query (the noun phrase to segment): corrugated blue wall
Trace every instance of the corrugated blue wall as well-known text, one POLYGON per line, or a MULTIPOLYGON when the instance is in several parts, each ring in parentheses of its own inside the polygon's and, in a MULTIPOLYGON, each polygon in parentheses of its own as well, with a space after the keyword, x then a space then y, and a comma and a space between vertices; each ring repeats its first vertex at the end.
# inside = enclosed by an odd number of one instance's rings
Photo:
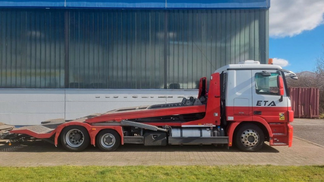
POLYGON ((223 65, 250 59, 266 63, 268 56, 268 9, 197 10, 191 9, 163 10, 116 10, 96 9, 87 10, 81 9, 64 10, 50 9, 6 9, 0 11, 0 88, 76 88, 145 89, 174 88, 188 89, 197 88, 200 77, 207 76, 223 65))
POLYGON ((245 9, 250 8, 270 8, 270 0, 2 0, 0 3, 0 7, 16 7, 49 8, 137 8, 141 9, 142 8, 149 9, 153 8, 162 9, 183 9, 181 8, 190 9, 209 9, 232 8, 241 8, 245 9))

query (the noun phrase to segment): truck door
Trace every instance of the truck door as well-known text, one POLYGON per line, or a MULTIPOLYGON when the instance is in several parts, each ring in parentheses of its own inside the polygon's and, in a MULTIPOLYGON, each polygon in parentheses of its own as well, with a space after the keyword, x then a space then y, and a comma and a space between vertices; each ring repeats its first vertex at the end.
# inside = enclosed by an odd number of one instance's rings
POLYGON ((252 78, 253 82, 252 87, 253 109, 253 117, 261 117, 268 122, 284 122, 289 117, 287 116, 288 98, 284 88, 284 95, 280 97, 278 76, 283 76, 280 71, 274 70, 252 70, 252 78))
POLYGON ((252 82, 251 75, 252 74, 251 70, 231 70, 228 74, 226 101, 226 106, 227 120, 231 121, 232 120, 240 120, 247 121, 251 120, 253 115, 252 108, 252 99, 251 94, 252 90, 251 86, 252 82))

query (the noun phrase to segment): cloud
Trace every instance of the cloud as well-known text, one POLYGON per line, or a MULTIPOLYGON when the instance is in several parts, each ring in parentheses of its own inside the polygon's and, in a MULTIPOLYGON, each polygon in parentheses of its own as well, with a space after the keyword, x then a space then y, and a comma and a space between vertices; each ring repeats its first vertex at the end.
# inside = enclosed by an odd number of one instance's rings
POLYGON ((289 65, 289 62, 287 60, 279 58, 273 58, 273 64, 276 65, 280 65, 278 66, 284 67, 289 65))
POLYGON ((279 37, 292 36, 297 35, 307 30, 311 30, 324 23, 324 0, 271 0, 270 16, 269 17, 270 21, 269 24, 270 33, 269 31, 271 37, 279 37))

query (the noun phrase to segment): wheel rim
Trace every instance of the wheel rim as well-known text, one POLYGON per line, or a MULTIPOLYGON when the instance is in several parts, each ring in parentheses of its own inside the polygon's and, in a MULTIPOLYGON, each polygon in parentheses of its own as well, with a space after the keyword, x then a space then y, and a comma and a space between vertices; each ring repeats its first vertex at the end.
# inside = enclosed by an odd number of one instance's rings
POLYGON ((244 146, 248 147, 252 147, 256 146, 259 141, 259 135, 256 131, 251 129, 246 129, 248 130, 243 131, 241 137, 241 142, 244 146))
POLYGON ((81 130, 77 129, 72 129, 68 131, 66 135, 66 143, 70 146, 74 148, 80 147, 84 142, 84 134, 81 130))
POLYGON ((101 140, 101 145, 105 148, 111 148, 115 145, 116 141, 116 139, 114 135, 110 133, 107 133, 102 136, 100 142, 101 140))

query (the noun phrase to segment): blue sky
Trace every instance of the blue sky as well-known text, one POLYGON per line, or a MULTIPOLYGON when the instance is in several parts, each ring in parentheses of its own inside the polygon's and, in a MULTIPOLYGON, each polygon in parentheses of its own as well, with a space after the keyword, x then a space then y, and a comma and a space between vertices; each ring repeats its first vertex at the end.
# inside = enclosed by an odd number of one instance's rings
POLYGON ((310 71, 315 71, 316 67, 316 60, 321 57, 324 59, 324 0, 271 0, 271 6, 269 15, 270 19, 269 32, 270 36, 269 45, 269 54, 270 58, 275 58, 275 62, 287 69, 295 72, 310 71))

